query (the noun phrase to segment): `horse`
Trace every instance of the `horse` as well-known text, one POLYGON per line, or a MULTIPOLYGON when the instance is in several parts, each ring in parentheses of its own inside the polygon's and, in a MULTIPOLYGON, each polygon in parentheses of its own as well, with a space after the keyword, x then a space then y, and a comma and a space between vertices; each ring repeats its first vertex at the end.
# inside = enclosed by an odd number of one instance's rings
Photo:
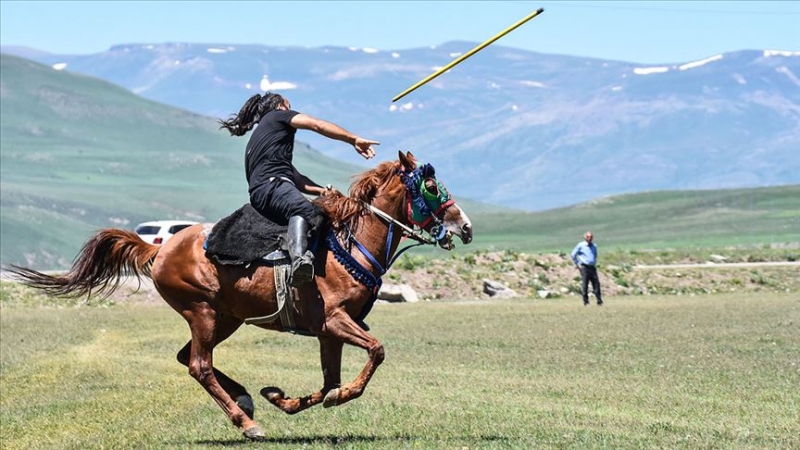
MULTIPOLYGON (((296 326, 318 339, 323 377, 322 389, 303 397, 289 397, 278 387, 265 387, 259 393, 272 404, 288 414, 294 414, 321 403, 325 408, 341 405, 361 396, 374 373, 386 356, 383 345, 355 320, 367 312, 376 298, 381 276, 404 249, 397 250, 405 236, 451 251, 455 235, 466 245, 472 241, 472 225, 466 214, 454 201, 429 164, 419 166, 413 154, 400 151, 398 160, 384 162, 356 177, 347 197, 336 190, 313 201, 328 218, 329 237, 315 249, 315 276, 312 283, 294 289, 294 301, 291 308, 296 326), (367 362, 355 379, 345 385, 341 384, 341 362, 344 343, 367 351, 367 362)), ((211 224, 198 224, 178 232, 162 246, 145 243, 133 231, 111 228, 102 229, 86 242, 69 270, 61 275, 51 275, 14 265, 8 270, 22 283, 57 296, 109 296, 119 287, 124 277, 150 278, 161 297, 188 322, 192 338, 177 354, 177 359, 223 410, 233 424, 250 440, 265 439, 266 433, 254 419, 255 406, 247 389, 212 365, 213 350, 250 318, 274 314, 278 307, 273 266, 257 262, 238 265, 223 265, 208 257, 203 248, 211 228, 211 224)), ((266 330, 287 331, 280 322, 256 324, 266 330)))

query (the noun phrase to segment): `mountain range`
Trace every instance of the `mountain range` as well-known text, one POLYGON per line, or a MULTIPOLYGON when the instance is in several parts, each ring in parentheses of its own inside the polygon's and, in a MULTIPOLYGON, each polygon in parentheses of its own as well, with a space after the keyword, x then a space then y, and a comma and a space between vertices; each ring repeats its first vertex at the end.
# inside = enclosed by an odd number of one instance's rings
MULTIPOLYGON (((565 206, 612 194, 669 189, 704 189, 782 185, 800 181, 800 51, 746 50, 715 55, 699 60, 654 65, 538 53, 493 44, 394 104, 391 98, 478 44, 470 42, 450 42, 437 46, 387 51, 370 48, 319 47, 315 48, 248 45, 166 43, 117 45, 101 53, 86 55, 57 55, 29 49, 4 47, 3 52, 16 54, 58 69, 104 79, 145 98, 216 119, 236 112, 250 95, 269 89, 286 95, 296 110, 338 123, 361 136, 381 141, 379 160, 395 158, 398 148, 423 155, 440 170, 450 174, 449 187, 463 196, 498 205, 533 211, 565 206)), ((348 146, 305 132, 297 136, 327 156, 353 164, 365 164, 348 146)))
MULTIPOLYGON (((1 54, 0 65, 0 265, 14 263, 42 269, 67 268, 81 244, 98 228, 132 228, 139 222, 156 219, 187 219, 213 223, 248 201, 241 162, 245 138, 233 138, 218 128, 214 119, 143 98, 107 81, 54 68, 22 58, 1 54)), ((538 212, 527 212, 471 201, 450 185, 460 174, 437 170, 438 177, 450 187, 459 205, 468 212, 475 228, 475 241, 468 249, 506 249, 512 252, 564 251, 590 226, 605 246, 648 249, 669 247, 786 244, 800 241, 800 185, 730 190, 665 191, 606 197, 568 207, 538 212)), ((312 178, 344 189, 361 168, 329 157, 299 141, 295 148, 295 162, 312 178)), ((430 156, 422 150, 417 156, 430 156)))
MULTIPOLYGON (((96 78, 59 71, 32 61, 2 54, 0 58, 0 236, 0 256, 4 263, 12 262, 49 268, 67 266, 82 242, 96 229, 109 226, 132 229, 138 222, 172 218, 214 222, 248 201, 243 162, 245 140, 232 138, 221 131, 211 118, 141 98, 120 87, 96 78)), ((343 189, 347 180, 359 168, 324 156, 303 144, 297 144, 296 161, 307 168, 310 176, 326 175, 325 180, 343 189)))
MULTIPOLYGON (((142 98, 123 88, 97 78, 54 69, 40 63, 6 54, 0 54, 0 262, 48 268, 69 266, 71 258, 91 233, 100 228, 111 227, 132 229, 137 223, 159 219, 178 219, 213 222, 229 214, 248 201, 243 161, 246 138, 234 138, 219 128, 214 119, 142 98)), ((363 168, 326 156, 299 141, 295 146, 294 160, 309 177, 323 184, 331 183, 343 191, 363 168)), ((507 208, 474 202, 459 195, 459 204, 471 212, 499 212, 507 208)))

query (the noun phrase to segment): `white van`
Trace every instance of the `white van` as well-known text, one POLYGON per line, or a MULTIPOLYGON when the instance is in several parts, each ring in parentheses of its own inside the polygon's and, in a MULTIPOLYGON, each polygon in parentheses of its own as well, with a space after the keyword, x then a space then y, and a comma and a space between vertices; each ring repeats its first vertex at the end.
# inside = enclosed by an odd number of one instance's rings
POLYGON ((134 230, 144 241, 152 244, 161 245, 165 243, 175 234, 180 231, 197 223, 197 222, 177 220, 165 220, 161 221, 155 221, 140 223, 134 230))

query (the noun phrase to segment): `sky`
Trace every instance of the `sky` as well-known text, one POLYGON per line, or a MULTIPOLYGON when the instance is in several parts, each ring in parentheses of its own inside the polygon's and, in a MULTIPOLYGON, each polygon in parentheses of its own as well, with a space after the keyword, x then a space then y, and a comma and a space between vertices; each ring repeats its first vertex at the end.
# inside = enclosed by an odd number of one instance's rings
POLYGON ((638 63, 670 63, 694 61, 722 53, 746 49, 799 51, 800 44, 800 1, 424 1, 254 1, 250 2, 192 1, 0 1, 0 46, 23 46, 58 54, 96 54, 118 44, 171 42, 319 47, 323 46, 368 47, 387 51, 432 46, 455 40, 483 43, 542 6, 545 12, 498 40, 494 44, 546 53, 590 57, 638 63))

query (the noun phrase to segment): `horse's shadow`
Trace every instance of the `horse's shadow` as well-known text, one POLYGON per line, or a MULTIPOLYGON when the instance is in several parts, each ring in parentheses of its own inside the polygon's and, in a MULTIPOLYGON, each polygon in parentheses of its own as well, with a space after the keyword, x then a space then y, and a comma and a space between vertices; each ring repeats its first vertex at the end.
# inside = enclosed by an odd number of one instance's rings
POLYGON ((331 435, 316 435, 318 436, 296 437, 269 437, 253 441, 242 438, 238 439, 206 440, 195 441, 196 445, 221 446, 243 446, 261 443, 270 444, 301 445, 312 445, 316 444, 335 445, 341 445, 351 443, 375 443, 383 441, 413 440, 418 439, 412 436, 382 437, 354 435, 343 436, 331 435))
MULTIPOLYGON (((426 438, 404 434, 402 435, 381 437, 356 435, 341 436, 333 435, 322 435, 303 437, 271 437, 253 441, 242 438, 238 439, 210 440, 203 440, 195 441, 195 445, 208 446, 221 446, 225 447, 244 446, 248 446, 261 443, 268 444, 299 445, 341 445, 361 443, 392 443, 421 441, 426 438)), ((491 436, 479 436, 478 441, 503 441, 507 439, 506 437, 491 436)))

